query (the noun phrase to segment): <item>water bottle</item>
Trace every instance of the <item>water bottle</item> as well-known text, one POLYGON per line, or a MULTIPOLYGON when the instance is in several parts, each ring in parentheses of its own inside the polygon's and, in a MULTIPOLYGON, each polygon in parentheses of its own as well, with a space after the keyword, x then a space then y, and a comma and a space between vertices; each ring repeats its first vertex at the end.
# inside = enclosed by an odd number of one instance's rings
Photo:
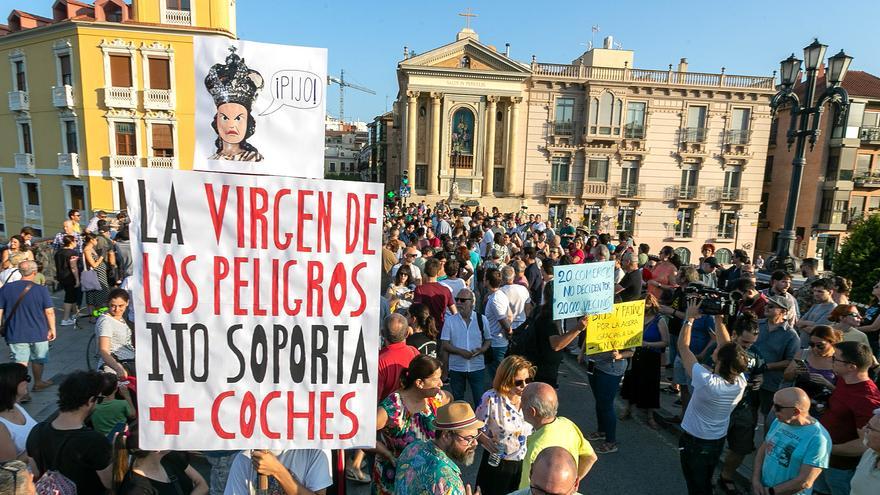
POLYGON ((501 460, 501 456, 504 452, 504 446, 501 442, 495 445, 496 449, 496 453, 490 454, 488 461, 488 465, 492 467, 498 467, 501 460))

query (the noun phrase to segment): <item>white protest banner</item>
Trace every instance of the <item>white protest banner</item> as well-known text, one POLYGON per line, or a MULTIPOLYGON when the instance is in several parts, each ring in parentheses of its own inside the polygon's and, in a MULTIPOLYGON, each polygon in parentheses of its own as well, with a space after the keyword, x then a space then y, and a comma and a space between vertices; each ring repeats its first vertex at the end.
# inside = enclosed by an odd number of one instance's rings
POLYGON ((614 261, 557 266, 554 267, 553 292, 553 320, 583 316, 587 314, 601 314, 611 311, 614 298, 614 261))
POLYGON ((123 176, 131 222, 137 373, 141 448, 149 450, 229 450, 253 448, 345 448, 374 445, 379 335, 379 286, 381 262, 382 189, 380 184, 177 171, 132 169, 123 176))
POLYGON ((314 178, 323 178, 324 139, 327 75, 327 49, 280 45, 234 40, 213 36, 195 36, 193 41, 196 98, 194 170, 314 178))

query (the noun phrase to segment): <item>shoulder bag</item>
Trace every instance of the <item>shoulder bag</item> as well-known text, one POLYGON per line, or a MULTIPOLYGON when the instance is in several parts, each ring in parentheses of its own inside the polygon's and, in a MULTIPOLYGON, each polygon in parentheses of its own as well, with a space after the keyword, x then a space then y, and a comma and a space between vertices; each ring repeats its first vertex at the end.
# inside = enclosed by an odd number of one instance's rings
POLYGON ((15 313, 23 299, 35 284, 30 282, 22 291, 12 308, 10 312, 4 319, 2 323, 0 323, 0 337, 6 337, 7 331, 7 324, 15 313))

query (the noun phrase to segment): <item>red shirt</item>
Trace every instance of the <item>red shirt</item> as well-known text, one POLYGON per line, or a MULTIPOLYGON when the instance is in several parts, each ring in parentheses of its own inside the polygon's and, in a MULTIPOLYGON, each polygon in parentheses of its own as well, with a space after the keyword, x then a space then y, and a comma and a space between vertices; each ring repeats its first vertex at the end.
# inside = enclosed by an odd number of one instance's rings
POLYGON ((758 318, 765 318, 765 307, 769 301, 766 295, 760 292, 758 297, 750 306, 746 307, 744 303, 740 303, 739 314, 746 310, 751 312, 755 314, 758 318))
MULTIPOLYGON (((871 419, 874 410, 880 407, 880 391, 874 382, 869 380, 853 384, 846 384, 842 378, 837 378, 836 387, 829 400, 829 408, 821 415, 820 423, 826 428, 834 445, 846 443, 859 437, 857 429, 862 428, 871 419)), ((856 468, 859 462, 860 457, 845 457, 832 454, 830 458, 830 467, 847 470, 856 468)))
POLYGON ((414 294, 413 302, 419 302, 427 305, 436 325, 437 330, 441 331, 443 327, 445 315, 445 309, 454 305, 452 294, 449 288, 437 282, 429 282, 421 285, 416 288, 414 294))
POLYGON ((399 388, 400 384, 400 376, 403 370, 408 367, 412 359, 420 353, 416 348, 409 345, 404 341, 387 345, 379 351, 378 360, 378 397, 377 404, 399 388))

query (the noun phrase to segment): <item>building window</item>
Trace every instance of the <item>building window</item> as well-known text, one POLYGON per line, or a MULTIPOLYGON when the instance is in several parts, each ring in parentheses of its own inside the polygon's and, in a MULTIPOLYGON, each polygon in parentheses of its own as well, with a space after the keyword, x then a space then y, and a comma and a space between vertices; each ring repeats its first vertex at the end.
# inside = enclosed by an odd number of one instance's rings
POLYGON ((765 182, 772 182, 772 176, 774 161, 774 155, 769 155, 766 160, 764 173, 763 180, 765 182))
POLYGON ((861 154, 857 156, 856 169, 856 177, 861 177, 868 176, 870 173, 871 163, 872 159, 872 155, 865 154, 861 154))
POLYGON ((190 11, 190 0, 166 0, 166 8, 174 10, 181 10, 190 11))
POLYGON ((830 154, 826 163, 825 176, 825 180, 830 181, 837 180, 838 175, 839 171, 839 163, 840 161, 839 150, 832 150, 830 154))
POLYGON ((461 154, 466 155, 473 155, 473 150, 474 124, 475 118, 473 112, 466 108, 460 108, 454 113, 452 123, 453 125, 451 138, 452 148, 453 152, 457 151, 461 154))
POLYGON ((336 165, 335 162, 330 162, 329 165, 329 172, 331 172, 335 173, 336 169, 336 165))
POLYGON ((128 55, 123 55, 109 54, 111 77, 111 86, 116 87, 133 87, 132 74, 131 57, 128 55))
POLYGON ((765 192, 761 194, 761 203, 759 207, 759 211, 758 213, 759 219, 766 219, 768 202, 769 202, 769 193, 765 192))
POLYGON ((14 75, 15 91, 27 91, 27 84, 26 77, 25 64, 24 60, 19 59, 13 62, 14 75))
POLYGON ((691 253, 689 249, 683 247, 679 247, 674 249, 674 254, 677 254, 683 266, 684 265, 690 264, 691 253))
POLYGON ((148 57, 149 83, 149 88, 154 89, 167 90, 171 90, 170 71, 170 61, 166 58, 158 58, 148 57))
POLYGON ((76 122, 71 120, 63 121, 65 143, 65 153, 78 153, 78 139, 76 122))
POLYGON ((690 106, 688 109, 688 113, 687 128, 684 134, 683 142, 704 142, 707 134, 706 126, 707 106, 690 106))
POLYGON ((151 124, 152 138, 152 156, 157 157, 171 157, 175 156, 174 150, 173 133, 173 129, 171 124, 151 124))
POLYGON ((629 138, 640 139, 645 137, 645 116, 646 102, 628 102, 627 106, 626 121, 624 128, 624 137, 629 138))
POLYGON ((560 182, 565 182, 569 181, 570 163, 571 159, 567 156, 560 156, 558 157, 553 157, 551 161, 551 182, 557 183, 560 182))
POLYGON ((617 230, 618 234, 626 232, 630 234, 634 234, 634 224, 636 212, 635 208, 631 207, 621 207, 618 209, 617 224, 617 230))
POLYGON ((116 155, 125 156, 136 156, 137 154, 136 128, 134 123, 130 122, 117 122, 115 125, 115 133, 116 155))
POLYGON ((732 239, 735 237, 736 221, 736 212, 732 211, 722 211, 720 215, 718 229, 718 233, 717 237, 720 239, 732 239))
POLYGON ((77 184, 71 184, 67 186, 68 199, 69 201, 68 209, 76 209, 82 211, 86 210, 85 197, 85 189, 83 185, 77 184))
POLYGON ((728 144, 741 145, 748 144, 749 140, 750 116, 750 109, 746 108, 735 108, 732 113, 731 120, 727 135, 727 140, 728 144))
POLYGON ((72 72, 71 62, 71 58, 69 54, 59 55, 59 61, 61 80, 61 84, 71 86, 73 85, 72 72))
POLYGON ((694 209, 690 208, 681 208, 677 210, 676 220, 674 223, 674 237, 679 238, 690 238, 693 236, 693 232, 695 213, 694 209))
POLYGON ((598 98, 592 98, 590 104, 590 134, 609 135, 619 135, 622 110, 622 99, 616 99, 610 92, 606 91, 598 98))
POLYGON ((459 61, 459 68, 468 68, 468 70, 471 66, 471 60, 469 56, 467 55, 463 55, 459 61))
POLYGON ((850 211, 850 217, 852 220, 863 218, 866 201, 866 196, 851 196, 850 211))
POLYGON ((415 170, 415 188, 420 189, 427 189, 427 165, 421 164, 417 164, 415 170))
POLYGON ((122 22, 123 19, 122 14, 122 9, 119 5, 109 2, 103 8, 105 16, 106 21, 111 22, 122 22))
POLYGON ((628 160, 623 162, 621 173, 620 195, 626 197, 633 197, 637 195, 639 182, 639 161, 635 160, 628 160))
POLYGON ((504 191, 505 172, 504 168, 500 167, 493 167, 493 193, 503 193, 504 191))
POLYGON ((738 200, 740 196, 741 170, 737 167, 730 167, 725 171, 724 182, 724 186, 722 194, 722 200, 738 200))
POLYGON ((554 119, 554 134, 559 135, 573 135, 573 115, 575 102, 574 98, 557 98, 556 103, 554 119))
POLYGON ((608 169, 609 159, 590 159, 588 166, 588 181, 593 182, 607 182, 608 176, 608 169))
POLYGON ((699 170, 696 168, 682 170, 681 175, 679 195, 678 195, 680 199, 694 199, 696 196, 699 170))
POLYGON ((41 206, 41 201, 39 188, 39 184, 35 182, 25 182, 26 193, 25 198, 27 205, 32 206, 41 206))
POLYGON ((779 118, 774 118, 771 123, 770 129, 769 144, 774 146, 777 142, 778 124, 779 118))
POLYGON ((587 205, 584 209, 584 216, 582 224, 591 232, 595 232, 599 230, 601 222, 601 207, 597 205, 587 205))
POLYGON ((834 199, 834 191, 825 191, 823 194, 819 219, 819 224, 844 224, 848 222, 849 218, 849 200, 838 200, 834 199))
POLYGON ((32 138, 30 124, 26 122, 22 122, 18 124, 21 140, 21 153, 29 154, 33 153, 32 138))
POLYGON ((716 259, 719 263, 723 265, 727 265, 731 263, 732 259, 732 253, 729 249, 725 248, 721 248, 715 252, 716 259))

